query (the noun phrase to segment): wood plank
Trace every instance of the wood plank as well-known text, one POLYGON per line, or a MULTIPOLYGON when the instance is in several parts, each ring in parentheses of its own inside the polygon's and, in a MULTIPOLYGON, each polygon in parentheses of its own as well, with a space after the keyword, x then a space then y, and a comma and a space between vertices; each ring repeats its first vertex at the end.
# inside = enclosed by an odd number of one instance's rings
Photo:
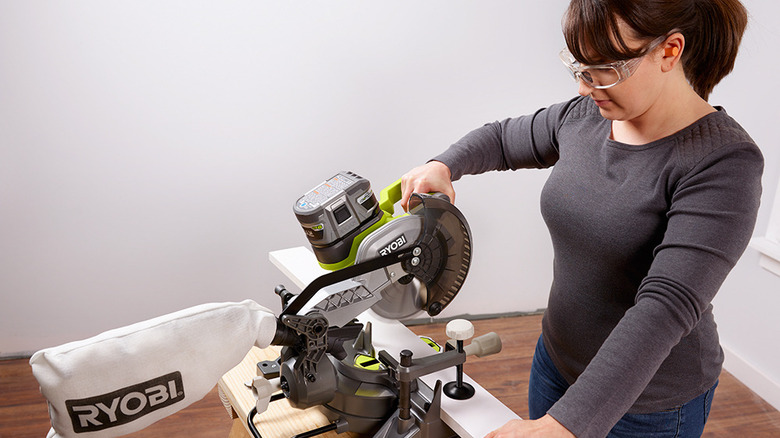
POLYGON ((30 436, 45 437, 50 427, 48 412, 46 402, 40 391, 37 383, 32 374, 32 370, 27 359, 16 359, 0 361, 0 437, 26 437, 30 436))

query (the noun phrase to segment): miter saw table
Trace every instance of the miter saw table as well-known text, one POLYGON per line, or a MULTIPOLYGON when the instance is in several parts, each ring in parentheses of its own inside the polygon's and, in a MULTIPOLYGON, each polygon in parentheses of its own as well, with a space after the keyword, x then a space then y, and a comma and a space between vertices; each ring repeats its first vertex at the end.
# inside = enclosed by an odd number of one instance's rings
MULTIPOLYGON (((475 395, 467 400, 456 400, 445 396, 441 398, 441 419, 460 437, 482 437, 508 421, 519 417, 474 381, 464 375, 463 380, 475 388, 475 395)), ((223 401, 231 414, 236 418, 231 437, 251 436, 246 421, 250 411, 255 405, 251 387, 246 385, 257 375, 258 362, 276 360, 282 347, 270 347, 263 350, 254 347, 241 363, 221 378, 218 384, 223 401)), ((267 411, 254 418, 254 423, 263 438, 288 438, 306 431, 327 426, 330 422, 318 408, 314 407, 302 410, 291 407, 286 400, 270 403, 267 411)), ((416 359, 435 354, 435 351, 400 322, 379 316, 370 309, 359 315, 357 319, 364 324, 370 322, 373 328, 373 343, 377 351, 384 350, 394 357, 399 357, 401 350, 410 350, 416 359)), ((301 289, 326 272, 317 262, 312 251, 303 246, 269 253, 271 261, 301 289)), ((430 388, 434 388, 436 381, 449 382, 455 379, 455 368, 449 368, 420 377, 430 388)), ((338 434, 332 431, 318 436, 357 436, 349 432, 338 434)))

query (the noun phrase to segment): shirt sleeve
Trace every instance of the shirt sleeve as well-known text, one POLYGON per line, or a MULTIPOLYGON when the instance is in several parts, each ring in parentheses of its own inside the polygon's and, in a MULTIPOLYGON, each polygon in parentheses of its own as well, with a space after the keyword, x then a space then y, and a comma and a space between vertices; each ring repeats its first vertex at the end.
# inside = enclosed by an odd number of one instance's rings
POLYGON ((557 104, 539 110, 532 114, 489 123, 472 131, 432 160, 443 162, 451 169, 453 182, 459 179, 466 174, 478 174, 495 170, 502 171, 523 168, 546 168, 554 165, 558 158, 557 132, 570 111, 582 98, 578 97, 567 102, 557 104))
POLYGON ((667 228, 661 244, 655 249, 653 262, 637 293, 634 305, 624 315, 584 371, 566 393, 548 412, 578 437, 603 437, 632 405, 647 386, 674 346, 694 329, 728 274, 746 248, 754 228, 760 197, 763 159, 757 147, 751 143, 727 145, 709 154, 689 169, 678 181, 671 194, 667 228))

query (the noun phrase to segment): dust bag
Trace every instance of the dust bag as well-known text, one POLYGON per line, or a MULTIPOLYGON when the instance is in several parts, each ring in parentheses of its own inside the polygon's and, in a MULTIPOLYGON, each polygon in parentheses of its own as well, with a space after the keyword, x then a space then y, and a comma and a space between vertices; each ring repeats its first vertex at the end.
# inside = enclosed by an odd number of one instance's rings
POLYGON ((197 306, 100 334, 92 338, 38 351, 29 359, 33 372, 48 403, 52 426, 48 437, 104 437, 124 435, 141 429, 199 400, 211 390, 222 375, 239 363, 254 345, 264 348, 270 345, 275 333, 276 319, 270 311, 250 300, 237 303, 216 303, 197 306))

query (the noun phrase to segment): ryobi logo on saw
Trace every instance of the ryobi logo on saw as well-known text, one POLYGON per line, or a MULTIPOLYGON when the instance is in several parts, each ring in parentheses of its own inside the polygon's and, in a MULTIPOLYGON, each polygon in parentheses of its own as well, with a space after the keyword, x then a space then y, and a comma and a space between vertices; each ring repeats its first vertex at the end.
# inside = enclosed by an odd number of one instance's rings
POLYGON ((126 387, 106 394, 77 400, 66 400, 65 404, 73 426, 74 432, 79 433, 97 431, 131 422, 154 411, 158 410, 184 400, 184 394, 181 373, 177 371, 142 383, 126 387))
POLYGON ((382 248, 379 249, 379 255, 384 256, 390 254, 396 251, 406 244, 407 242, 405 235, 402 234, 391 242, 391 243, 382 248))

